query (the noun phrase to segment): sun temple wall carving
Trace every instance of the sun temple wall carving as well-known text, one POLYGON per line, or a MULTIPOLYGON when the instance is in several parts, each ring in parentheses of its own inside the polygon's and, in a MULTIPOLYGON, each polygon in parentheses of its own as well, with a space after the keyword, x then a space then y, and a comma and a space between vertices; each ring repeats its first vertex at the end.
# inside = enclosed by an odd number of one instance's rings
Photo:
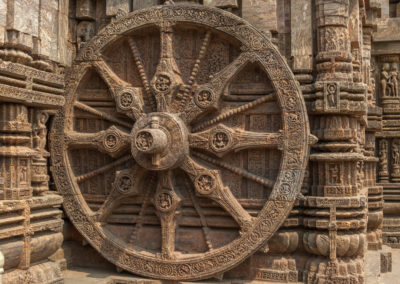
MULTIPOLYGON (((167 0, 0 0, 0 216, 0 250, 5 258, 3 279, 4 283, 62 283, 61 269, 77 260, 62 257, 63 251, 78 240, 87 247, 78 245, 80 254, 92 246, 98 253, 88 265, 95 267, 100 262, 143 277, 172 280, 229 279, 314 283, 365 283, 365 250, 382 251, 383 245, 400 248, 400 123, 400 53, 393 38, 400 35, 398 2, 373 0, 303 0, 289 1, 267 0, 167 0), (70 222, 78 232, 69 232, 70 222)), ((382 252, 381 272, 391 271, 390 254, 382 252)))

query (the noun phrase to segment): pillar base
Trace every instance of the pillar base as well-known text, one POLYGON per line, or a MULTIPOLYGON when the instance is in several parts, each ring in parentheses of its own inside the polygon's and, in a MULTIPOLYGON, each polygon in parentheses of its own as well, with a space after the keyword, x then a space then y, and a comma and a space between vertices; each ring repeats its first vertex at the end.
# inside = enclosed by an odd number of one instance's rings
POLYGON ((9 271, 4 273, 2 278, 3 284, 13 284, 36 283, 44 283, 53 284, 64 283, 64 281, 59 262, 48 261, 43 263, 32 265, 29 269, 25 270, 20 269, 9 271))

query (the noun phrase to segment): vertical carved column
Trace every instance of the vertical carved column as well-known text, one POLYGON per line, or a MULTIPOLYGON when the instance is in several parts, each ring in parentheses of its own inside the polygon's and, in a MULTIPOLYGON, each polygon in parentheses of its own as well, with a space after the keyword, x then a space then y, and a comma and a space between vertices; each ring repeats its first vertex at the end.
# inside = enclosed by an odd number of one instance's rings
POLYGON ((400 198, 397 192, 400 187, 400 147, 399 126, 398 122, 400 115, 399 77, 400 56, 396 55, 382 55, 377 58, 375 74, 378 83, 377 90, 377 98, 382 107, 383 116, 382 114, 383 124, 382 131, 377 135, 379 139, 377 140, 378 148, 379 165, 378 172, 378 180, 381 186, 383 186, 385 204, 383 210, 384 214, 383 227, 383 243, 396 248, 400 247, 400 232, 399 228, 400 224, 400 198))
POLYGON ((371 50, 373 26, 370 21, 366 21, 363 25, 362 66, 362 81, 366 83, 368 87, 367 91, 368 119, 366 127, 366 140, 364 152, 365 158, 365 185, 368 190, 368 217, 367 232, 368 250, 382 250, 382 233, 383 211, 383 187, 376 184, 377 178, 377 172, 381 173, 379 167, 382 166, 382 178, 387 178, 387 166, 385 167, 385 163, 387 164, 387 152, 381 154, 384 161, 380 162, 380 157, 375 157, 376 149, 376 133, 382 131, 382 112, 381 108, 376 106, 376 89, 375 80, 371 66, 371 50))
POLYGON ((48 190, 48 171, 46 145, 48 116, 44 110, 50 110, 62 106, 64 102, 63 93, 63 77, 55 74, 63 72, 62 64, 67 64, 69 59, 66 43, 67 26, 68 0, 52 1, 29 1, 29 6, 22 0, 9 0, 0 2, 0 33, 6 37, 0 39, 0 230, 5 233, 0 234, 0 250, 4 255, 5 260, 2 278, 3 283, 53 283, 62 281, 60 265, 46 259, 61 247, 62 239, 62 228, 61 209, 62 198, 48 190))
POLYGON ((78 50, 82 48, 96 33, 96 0, 78 0, 76 3, 76 18, 78 21, 76 28, 76 41, 78 50))
POLYGON ((366 85, 362 83, 361 71, 362 67, 361 56, 362 40, 360 36, 359 11, 358 1, 348 0, 316 0, 316 27, 318 52, 315 58, 317 71, 313 94, 306 96, 310 118, 312 133, 318 137, 318 143, 313 147, 314 151, 311 155, 310 168, 312 183, 310 194, 304 202, 304 224, 306 231, 303 238, 304 249, 312 256, 306 261, 303 281, 310 283, 329 281, 333 283, 340 282, 363 283, 364 256, 366 240, 367 214, 367 200, 368 190, 364 182, 366 164, 364 153, 366 141, 365 131, 367 123, 366 85))
POLYGON ((31 130, 31 125, 28 119, 28 109, 24 106, 19 104, 3 103, 0 106, 0 130, 2 143, 0 155, 2 156, 0 169, 1 173, 0 178, 0 199, 25 199, 32 196, 31 177, 31 158, 35 152, 29 148, 30 137, 28 136, 31 130))
POLYGON ((318 42, 318 54, 316 58, 318 74, 317 77, 317 81, 347 81, 351 82, 353 79, 352 70, 352 58, 350 46, 348 26, 349 18, 349 0, 328 1, 318 0, 316 2, 316 11, 318 42))
MULTIPOLYGON (((32 197, 31 175, 32 167, 32 157, 36 152, 30 148, 30 140, 31 124, 29 121, 28 108, 22 104, 6 103, 0 104, 0 138, 2 146, 0 146, 0 200, 7 200, 11 201, 12 207, 19 203, 19 209, 16 213, 22 219, 22 228, 21 232, 16 234, 17 239, 19 239, 21 244, 19 258, 17 262, 17 268, 26 269, 30 266, 31 239, 30 224, 30 208, 26 200, 32 197)), ((13 236, 12 230, 10 230, 9 237, 13 236)))
POLYGON ((312 0, 293 0, 291 4, 291 43, 292 69, 295 74, 297 80, 302 84, 311 83, 313 79, 312 73, 313 69, 313 60, 312 56, 313 52, 313 44, 312 21, 312 0))
POLYGON ((47 276, 51 279, 61 272, 55 264, 45 263, 40 268, 34 266, 35 262, 44 260, 61 246, 62 236, 60 232, 62 223, 60 217, 61 211, 54 208, 60 206, 61 198, 50 193, 48 188, 47 153, 45 149, 47 134, 46 125, 47 115, 41 111, 34 111, 23 104, 11 103, 0 103, 0 215, 2 219, 0 227, 7 226, 6 233, 0 236, 0 249, 7 260, 4 267, 7 271, 3 276, 3 283, 17 283, 18 279, 25 279, 29 276, 38 281, 37 276, 44 272, 52 272, 47 276), (39 197, 38 195, 46 192, 46 195, 39 197), (43 245, 47 246, 45 251, 43 245))

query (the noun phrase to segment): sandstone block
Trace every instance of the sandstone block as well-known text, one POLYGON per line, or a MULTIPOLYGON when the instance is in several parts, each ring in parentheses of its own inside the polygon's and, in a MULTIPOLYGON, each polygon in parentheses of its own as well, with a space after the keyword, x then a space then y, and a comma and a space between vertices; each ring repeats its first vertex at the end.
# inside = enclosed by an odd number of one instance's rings
POLYGON ((276 12, 277 8, 277 4, 276 0, 254 0, 252 1, 243 1, 242 6, 242 15, 244 19, 248 21, 257 28, 264 32, 275 31, 277 30, 277 14, 276 12))
POLYGON ((211 6, 221 8, 238 8, 238 1, 236 0, 204 0, 203 3, 203 4, 207 6, 211 6))
POLYGON ((311 12, 312 4, 310 0, 298 0, 294 1, 291 1, 291 54, 293 57, 293 71, 303 71, 307 72, 312 70, 312 27, 311 12))
POLYGON ((146 8, 157 5, 159 4, 157 0, 135 0, 137 1, 133 1, 133 10, 137 10, 141 9, 146 8))
POLYGON ((95 6, 95 1, 93 0, 77 0, 76 5, 76 18, 80 20, 85 20, 83 19, 90 20, 95 20, 96 14, 95 16, 96 11, 95 6))
POLYGON ((15 30, 36 36, 38 36, 39 26, 39 0, 15 0, 13 8, 11 14, 7 14, 9 28, 15 29, 15 30))
MULTIPOLYGON (((110 17, 116 15, 119 9, 120 9, 126 12, 129 12, 129 2, 124 0, 107 0, 106 3, 106 16, 110 17)), ((134 2, 136 2, 135 0, 134 2)))
POLYGON ((381 253, 381 273, 391 272, 392 270, 392 253, 390 252, 383 252, 385 253, 381 253))

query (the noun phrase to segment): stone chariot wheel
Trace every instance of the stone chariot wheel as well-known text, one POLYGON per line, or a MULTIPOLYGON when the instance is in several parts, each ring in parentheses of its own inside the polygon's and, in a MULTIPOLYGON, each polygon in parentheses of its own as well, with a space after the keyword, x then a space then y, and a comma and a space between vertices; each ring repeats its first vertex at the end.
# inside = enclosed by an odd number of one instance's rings
POLYGON ((292 73, 282 57, 268 39, 246 22, 230 13, 202 6, 178 5, 174 6, 160 6, 135 12, 117 19, 107 26, 81 50, 66 78, 66 104, 53 120, 51 134, 51 150, 52 172, 57 188, 64 198, 64 208, 73 224, 96 250, 121 269, 152 278, 176 280, 192 280, 208 278, 220 274, 238 264, 263 246, 289 214, 300 189, 307 161, 310 137, 305 105, 292 73))

